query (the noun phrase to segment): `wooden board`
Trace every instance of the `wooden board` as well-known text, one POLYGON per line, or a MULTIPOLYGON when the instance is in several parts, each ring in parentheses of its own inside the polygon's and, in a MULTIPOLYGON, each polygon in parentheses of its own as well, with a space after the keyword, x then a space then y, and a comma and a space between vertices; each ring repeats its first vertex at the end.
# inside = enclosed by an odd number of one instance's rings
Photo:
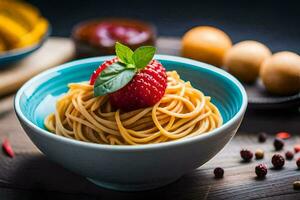
POLYGON ((56 66, 72 59, 75 55, 74 46, 71 40, 67 39, 68 38, 50 37, 41 48, 28 57, 19 62, 12 64, 6 68, 0 70, 0 96, 2 96, 15 91, 25 82, 33 76, 51 67, 56 66))
MULTIPOLYGON (((83 199, 174 199, 294 199, 300 199, 300 191, 293 190, 292 182, 296 180, 300 180, 300 171, 296 169, 295 159, 292 161, 286 161, 285 169, 277 171, 270 168, 266 180, 257 180, 255 177, 254 168, 257 163, 265 163, 271 168, 271 155, 275 153, 272 144, 274 134, 278 131, 285 130, 290 131, 294 136, 286 142, 285 150, 292 150, 294 144, 300 143, 299 130, 300 115, 298 110, 284 111, 279 113, 270 111, 266 112, 260 112, 247 110, 245 118, 238 133, 234 138, 218 155, 201 167, 196 170, 190 172, 174 183, 159 189, 142 192, 119 192, 103 189, 91 183, 84 178, 65 169, 49 160, 33 145, 20 126, 12 109, 12 97, 8 97, 0 101, 0 141, 7 137, 11 142, 12 146, 16 153, 16 157, 12 159, 8 157, 2 152, 0 155, 0 199, 20 199, 24 200, 35 199, 68 199, 72 200, 83 199), (248 148, 254 151, 255 149, 260 148, 266 151, 265 159, 258 161, 254 160, 249 163, 242 163, 240 159, 239 152, 241 148, 248 148), (213 169, 219 166, 225 168, 225 175, 223 179, 217 180, 213 178, 213 169), (257 142, 257 132, 265 130, 270 135, 265 145, 257 142)), ((172 45, 168 45, 168 39, 163 38, 158 41, 159 51, 168 53, 172 45), (164 43, 163 49, 160 45, 164 43)), ((300 154, 295 157, 300 157, 300 154)))

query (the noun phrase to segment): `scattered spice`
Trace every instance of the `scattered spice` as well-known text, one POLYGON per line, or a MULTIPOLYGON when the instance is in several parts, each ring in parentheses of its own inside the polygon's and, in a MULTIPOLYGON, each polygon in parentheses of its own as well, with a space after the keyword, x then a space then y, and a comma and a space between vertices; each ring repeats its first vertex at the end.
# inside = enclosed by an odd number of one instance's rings
POLYGON ((8 156, 13 157, 14 157, 14 152, 12 148, 8 139, 7 138, 5 139, 4 140, 2 144, 3 149, 6 153, 8 156))
POLYGON ((264 155, 264 151, 261 149, 257 149, 255 153, 256 160, 257 159, 263 159, 264 155))
POLYGON ((296 190, 300 190, 300 181, 294 181, 293 186, 294 189, 296 190))
POLYGON ((223 178, 224 173, 224 169, 220 167, 218 167, 214 169, 214 172, 215 178, 223 178))
POLYGON ((240 155, 242 159, 246 162, 248 162, 252 159, 253 155, 253 154, 250 150, 244 149, 243 149, 240 151, 240 155))
POLYGON ((264 164, 260 164, 255 167, 255 172, 258 178, 264 178, 267 174, 267 166, 264 164))
POLYGON ((287 151, 285 154, 286 159, 288 160, 292 160, 294 156, 293 152, 291 151, 287 151))
POLYGON ((300 158, 298 158, 296 162, 297 167, 300 169, 300 158))
POLYGON ((289 139, 291 137, 290 133, 286 132, 280 132, 276 134, 276 138, 279 138, 285 140, 285 139, 289 139))
POLYGON ((285 160, 283 156, 279 154, 274 154, 272 158, 272 163, 275 169, 280 169, 284 166, 285 162, 285 160))
POLYGON ((283 140, 279 138, 275 138, 273 144, 275 148, 276 152, 277 151, 281 150, 284 146, 284 141, 283 140))
POLYGON ((267 138, 267 134, 264 132, 260 132, 258 136, 258 140, 260 143, 264 143, 265 142, 267 138))
POLYGON ((300 144, 296 144, 294 147, 294 149, 295 153, 296 153, 300 152, 300 144))

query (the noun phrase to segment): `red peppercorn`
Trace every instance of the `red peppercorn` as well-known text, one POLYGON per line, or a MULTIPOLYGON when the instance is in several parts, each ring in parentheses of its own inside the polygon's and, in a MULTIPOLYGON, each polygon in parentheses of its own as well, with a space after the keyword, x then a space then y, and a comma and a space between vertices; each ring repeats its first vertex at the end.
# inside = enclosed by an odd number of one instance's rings
POLYGON ((283 167, 285 163, 285 160, 283 156, 279 154, 274 154, 272 158, 272 163, 275 169, 279 169, 283 167))
POLYGON ((291 137, 291 135, 287 132, 280 132, 276 134, 276 138, 285 139, 287 139, 291 137))
POLYGON ((219 167, 218 167, 214 169, 214 172, 215 178, 223 178, 224 172, 223 168, 219 167))
POLYGON ((298 158, 296 162, 297 167, 300 169, 300 158, 298 158))
POLYGON ((285 154, 286 159, 288 160, 292 160, 294 156, 293 152, 291 151, 287 151, 285 154))
POLYGON ((261 143, 264 143, 265 142, 267 138, 267 134, 264 132, 260 132, 262 133, 259 133, 258 137, 258 141, 261 143))
POLYGON ((250 150, 244 149, 243 149, 240 151, 240 155, 242 159, 246 162, 248 162, 252 159, 253 155, 253 154, 250 150))
POLYGON ((294 150, 296 154, 297 153, 300 152, 300 144, 298 144, 294 146, 294 150))
POLYGON ((2 144, 3 149, 6 153, 6 154, 12 158, 15 156, 13 155, 15 155, 13 150, 8 139, 5 139, 2 144))
POLYGON ((264 178, 266 176, 267 172, 267 166, 264 164, 260 164, 255 167, 255 172, 258 178, 264 178))
POLYGON ((284 141, 283 140, 279 138, 275 138, 273 144, 275 148, 276 152, 277 151, 281 150, 284 146, 284 141))

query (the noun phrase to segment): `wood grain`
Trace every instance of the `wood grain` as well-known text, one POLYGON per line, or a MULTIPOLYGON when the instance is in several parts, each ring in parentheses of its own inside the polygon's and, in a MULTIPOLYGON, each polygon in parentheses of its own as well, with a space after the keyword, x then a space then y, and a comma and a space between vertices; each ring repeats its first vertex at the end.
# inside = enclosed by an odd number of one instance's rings
MULTIPOLYGON (((13 97, 0 100, 0 139, 9 138, 16 153, 16 157, 12 159, 8 157, 3 153, 0 154, 0 199, 20 199, 24 200, 35 199, 71 199, 69 200, 86 199, 161 199, 273 199, 300 199, 300 191, 293 190, 292 182, 296 180, 300 180, 300 171, 296 168, 295 160, 287 161, 283 170, 272 170, 270 159, 274 152, 272 144, 276 131, 287 130, 293 134, 292 138, 286 141, 285 150, 292 150, 294 144, 300 144, 299 130, 300 115, 298 110, 285 111, 275 112, 277 111, 260 112, 253 110, 247 110, 244 120, 239 131, 232 141, 214 158, 201 167, 188 173, 177 181, 167 186, 154 190, 142 192, 120 192, 103 189, 91 183, 84 178, 67 170, 55 163, 49 160, 33 145, 20 126, 12 109, 13 97), (254 160, 249 163, 242 163, 239 154, 240 148, 248 148, 254 151, 258 148, 265 150, 265 158, 262 160, 254 160), (262 180, 256 180, 254 171, 255 165, 259 163, 266 163, 269 167, 269 171, 266 179, 262 180), (213 168, 222 166, 225 170, 225 175, 223 179, 218 180, 213 178, 213 168), (263 144, 257 142, 257 132, 266 131, 269 136, 267 142, 263 144)), ((168 46, 165 46, 163 52, 168 52, 168 46)), ((300 157, 300 154, 295 157, 300 157)))
POLYGON ((0 97, 7 94, 13 92, 19 88, 22 84, 33 76, 41 72, 42 71, 54 66, 58 65, 70 60, 70 59, 74 58, 74 46, 71 40, 65 38, 51 37, 45 43, 42 47, 31 55, 19 62, 12 64, 6 68, 0 70, 0 97))

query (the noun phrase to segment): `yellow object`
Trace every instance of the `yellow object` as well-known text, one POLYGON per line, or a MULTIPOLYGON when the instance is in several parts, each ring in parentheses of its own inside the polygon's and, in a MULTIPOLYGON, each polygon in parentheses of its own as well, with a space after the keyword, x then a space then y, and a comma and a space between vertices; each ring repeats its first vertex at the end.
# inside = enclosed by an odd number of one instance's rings
POLYGON ((256 41, 244 41, 236 44, 230 49, 226 53, 224 61, 224 66, 228 71, 239 79, 245 82, 254 82, 259 75, 259 71, 261 65, 265 59, 271 56, 271 52, 268 47, 263 44, 256 41))
POLYGON ((31 5, 27 3, 21 1, 5 0, 1 0, 0 3, 0 12, 5 14, 11 17, 15 20, 21 24, 27 29, 30 31, 35 25, 39 19, 40 15, 40 13, 38 9, 31 5))
POLYGON ((113 110, 109 100, 108 95, 99 97, 94 97, 93 90, 93 86, 86 83, 75 83, 69 84, 69 89, 68 93, 59 99, 56 104, 56 111, 45 119, 45 125, 49 131, 65 137, 88 142, 116 145, 136 145, 165 142, 205 134, 222 125, 222 118, 217 108, 210 101, 210 97, 206 96, 200 91, 192 87, 190 83, 182 81, 176 71, 167 72, 168 78, 168 85, 164 97, 155 106, 123 113, 119 110, 113 110))
POLYGON ((18 43, 16 43, 14 47, 19 48, 25 47, 28 46, 33 45, 40 41, 40 38, 44 35, 48 28, 48 22, 46 19, 42 18, 39 19, 39 20, 32 31, 30 32, 29 32, 22 37, 20 39, 18 43))
POLYGON ((10 18, 0 13, 0 34, 5 41, 10 45, 17 43, 20 39, 21 37, 27 33, 27 30, 19 24, 10 18))
POLYGON ((6 45, 3 39, 0 37, 0 53, 5 51, 6 49, 6 45))
MULTIPOLYGON (((40 41, 41 37, 47 32, 48 28, 48 21, 40 16, 40 13, 38 9, 31 5, 21 1, 9 0, 0 0, 0 36, 4 42, 5 46, 5 50, 9 50, 17 48, 22 48, 30 46, 35 44, 40 41)), ((4 52, 3 44, 2 46, 0 40, 0 51, 4 52)))
POLYGON ((271 57, 265 60, 261 67, 260 74, 262 80, 267 90, 272 93, 280 95, 288 95, 295 94, 300 92, 300 56, 292 52, 285 51, 281 52, 275 54, 271 57))
POLYGON ((201 61, 220 67, 223 65, 223 59, 226 52, 231 48, 232 44, 231 40, 228 35, 221 30, 213 27, 205 26, 200 26, 194 28, 190 30, 183 36, 182 41, 182 56, 186 57, 201 61))

